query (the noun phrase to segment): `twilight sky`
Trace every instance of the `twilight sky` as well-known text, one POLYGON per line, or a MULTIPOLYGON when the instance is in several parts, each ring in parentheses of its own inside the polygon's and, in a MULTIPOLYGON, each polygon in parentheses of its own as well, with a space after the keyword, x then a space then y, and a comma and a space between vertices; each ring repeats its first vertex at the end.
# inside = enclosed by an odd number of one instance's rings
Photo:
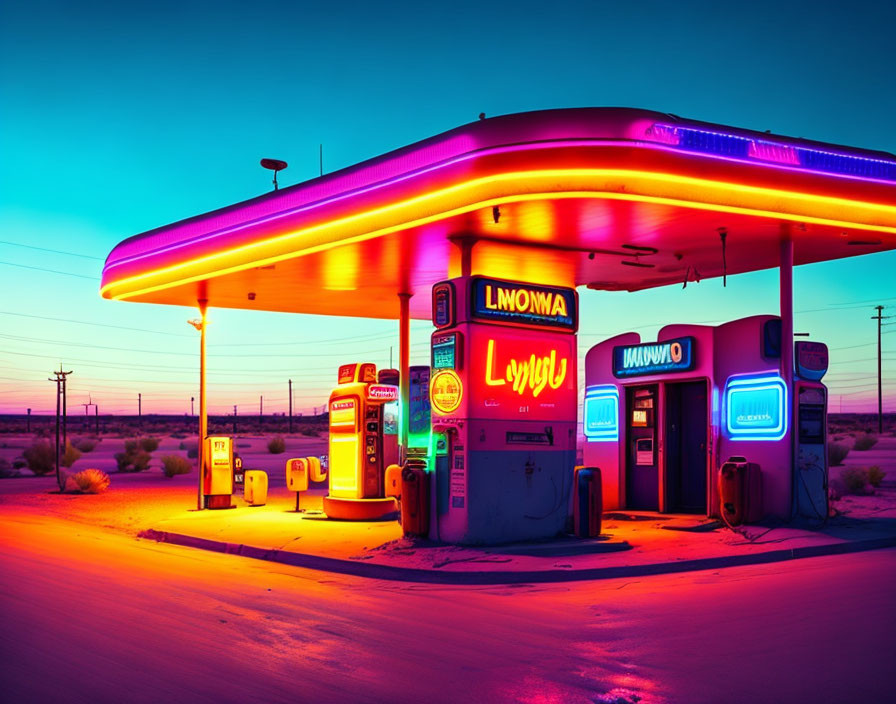
MULTIPOLYGON (((195 310, 101 300, 98 291, 102 261, 115 244, 130 235, 257 195, 270 188, 270 175, 257 165, 265 155, 289 161, 280 183, 287 186, 318 175, 318 144, 324 144, 324 169, 332 171, 476 119, 478 113, 499 114, 554 107, 619 106, 647 108, 712 122, 896 153, 895 4, 875 2, 580 2, 310 3, 165 0, 118 2, 6 0, 0 6, 0 412, 52 412, 55 388, 45 379, 60 362, 74 371, 69 383, 70 413, 80 412, 90 393, 102 412, 136 413, 138 391, 143 394, 143 412, 187 413, 198 386, 198 338, 185 322, 195 310)), ((287 409, 287 379, 292 378, 297 411, 323 406, 340 362, 371 361, 385 367, 392 347, 397 361, 396 322, 215 310, 209 330, 210 412, 256 413, 261 394, 268 413, 287 409)), ((896 251, 795 269, 795 328, 829 344, 832 360, 828 382, 832 411, 876 410, 876 303, 896 316, 896 251)), ((580 355, 602 338, 632 329, 651 340, 664 322, 716 322, 777 310, 777 271, 731 277, 726 290, 718 280, 633 294, 582 291, 580 355)), ((885 410, 896 412, 896 323, 884 327, 885 410)), ((428 323, 412 325, 412 363, 428 363, 428 323)))

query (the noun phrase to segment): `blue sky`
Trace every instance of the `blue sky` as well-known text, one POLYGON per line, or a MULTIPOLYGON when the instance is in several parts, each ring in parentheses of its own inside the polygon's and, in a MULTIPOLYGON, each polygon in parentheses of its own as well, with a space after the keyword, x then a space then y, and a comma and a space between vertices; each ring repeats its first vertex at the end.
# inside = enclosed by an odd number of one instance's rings
MULTIPOLYGON (((0 14, 0 412, 50 411, 54 398, 47 372, 61 361, 71 370, 70 403, 82 403, 91 392, 103 412, 135 412, 138 391, 146 412, 186 412, 196 385, 196 339, 186 322, 193 310, 103 301, 97 293, 102 259, 119 240, 139 232, 268 191, 270 176, 256 165, 263 155, 289 161, 280 183, 293 184, 316 176, 321 142, 327 172, 487 115, 555 107, 626 106, 661 110, 690 118, 896 153, 895 6, 872 2, 636 3, 340 3, 56 2, 6 0, 0 14), (83 255, 78 257, 20 245, 83 255)), ((338 362, 367 360, 386 365, 396 323, 215 310, 210 335, 211 410, 256 409, 263 393, 266 410, 286 410, 286 380, 293 377, 298 410, 324 405, 338 362)), ((795 272, 796 327, 833 348, 829 381, 833 410, 872 410, 877 330, 870 317, 877 302, 896 310, 896 252, 798 268, 795 272)), ((649 339, 664 322, 712 322, 777 310, 777 272, 759 272, 732 278, 724 292, 717 281, 635 294, 582 293, 582 352, 603 336, 635 328, 649 339)), ((885 379, 896 372, 895 325, 884 328, 885 379)), ((414 324, 412 362, 426 363, 428 325, 414 324)), ((896 383, 890 383, 884 405, 896 412, 896 383)))

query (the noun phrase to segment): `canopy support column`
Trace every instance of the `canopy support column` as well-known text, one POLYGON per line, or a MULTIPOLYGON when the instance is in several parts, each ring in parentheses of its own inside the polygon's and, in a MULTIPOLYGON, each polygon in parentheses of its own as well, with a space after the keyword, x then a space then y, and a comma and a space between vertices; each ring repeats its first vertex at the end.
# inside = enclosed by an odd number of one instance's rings
POLYGON ((399 348, 400 400, 400 434, 399 438, 400 448, 399 460, 403 463, 406 458, 409 438, 409 365, 410 357, 409 302, 412 294, 404 293, 398 293, 400 308, 399 317, 399 348))
POLYGON ((793 259, 793 245, 789 225, 784 224, 781 230, 779 275, 781 332, 780 374, 789 390, 792 384, 793 368, 793 285, 792 281, 793 259))
POLYGON ((203 510, 204 473, 205 469, 204 444, 208 426, 207 421, 206 372, 206 355, 207 299, 200 299, 197 301, 201 317, 199 321, 189 321, 200 331, 200 400, 197 456, 198 464, 197 510, 203 510))

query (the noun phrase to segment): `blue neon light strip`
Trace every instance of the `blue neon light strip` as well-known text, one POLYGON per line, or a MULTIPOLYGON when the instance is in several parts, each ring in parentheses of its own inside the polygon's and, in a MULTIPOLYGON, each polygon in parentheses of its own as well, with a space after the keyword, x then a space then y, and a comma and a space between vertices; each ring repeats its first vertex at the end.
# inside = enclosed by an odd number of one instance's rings
POLYGON ((672 146, 685 151, 715 155, 746 161, 777 164, 831 174, 896 182, 896 160, 880 159, 810 148, 782 142, 758 139, 728 133, 656 123, 648 129, 646 135, 650 140, 672 146))
POLYGON ((727 434, 730 439, 756 441, 776 441, 781 439, 787 434, 787 392, 784 380, 775 374, 730 376, 725 389, 725 410, 727 434))
POLYGON ((619 436, 619 390, 614 386, 610 385, 586 387, 583 409, 583 417, 584 435, 589 442, 618 442, 619 436))

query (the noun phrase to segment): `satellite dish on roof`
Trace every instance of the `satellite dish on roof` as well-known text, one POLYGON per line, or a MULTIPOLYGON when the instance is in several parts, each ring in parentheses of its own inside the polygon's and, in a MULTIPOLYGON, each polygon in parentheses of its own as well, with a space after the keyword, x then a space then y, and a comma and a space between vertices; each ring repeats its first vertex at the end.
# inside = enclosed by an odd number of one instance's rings
POLYGON ((260 160, 261 166, 266 169, 274 171, 274 176, 273 180, 274 190, 278 190, 277 172, 286 169, 288 165, 287 162, 276 159, 264 158, 260 160))

